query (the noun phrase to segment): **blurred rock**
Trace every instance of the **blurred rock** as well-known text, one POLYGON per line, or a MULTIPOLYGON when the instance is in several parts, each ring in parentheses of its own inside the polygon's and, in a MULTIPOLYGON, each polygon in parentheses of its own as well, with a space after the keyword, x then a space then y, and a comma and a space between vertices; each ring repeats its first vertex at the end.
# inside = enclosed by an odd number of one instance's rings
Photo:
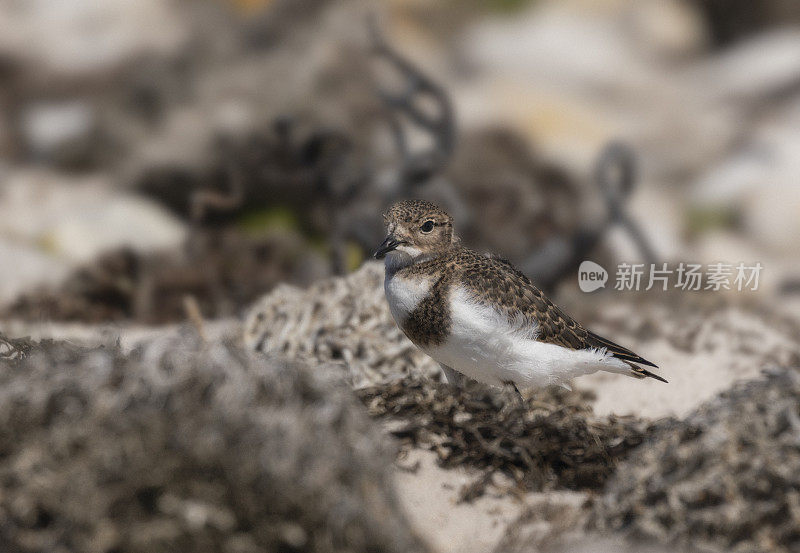
POLYGON ((391 317, 383 290, 384 266, 376 262, 367 262, 356 272, 346 277, 321 281, 304 290, 285 284, 279 286, 252 307, 246 318, 243 341, 248 349, 319 363, 337 362, 345 365, 351 383, 358 387, 395 379, 412 371, 420 371, 438 380, 442 377, 438 364, 419 350, 404 336, 391 317))
POLYGON ((203 347, 189 337, 167 340, 156 340, 127 357, 112 348, 87 350, 61 343, 44 342, 21 361, 1 361, 0 412, 0 473, 5 484, 0 507, 0 541, 10 545, 4 551, 168 552, 177 551, 238 553, 303 551, 316 552, 423 551, 397 508, 388 471, 391 460, 374 425, 369 422, 349 391, 336 384, 336 369, 281 363, 250 355, 230 345, 216 344, 203 347))
MULTIPOLYGON (((738 149, 715 164, 697 180, 691 201, 694 206, 704 209, 726 210, 735 218, 732 222, 737 224, 733 229, 756 248, 771 256, 791 257, 797 250, 797 237, 800 233, 800 196, 796 181, 800 173, 800 141, 795 130, 800 123, 800 101, 794 99, 781 106, 767 111, 753 127, 751 134, 738 149)), ((800 66, 796 77, 800 80, 800 66)))
POLYGON ((139 197, 115 191, 103 176, 85 177, 69 177, 45 171, 29 170, 11 173, 0 188, 0 236, 41 250, 72 263, 85 262, 106 250, 123 246, 142 251, 174 247, 182 243, 186 235, 186 226, 155 204, 139 197))
POLYGON ((646 176, 662 184, 686 184, 717 159, 735 151, 752 131, 752 124, 766 106, 778 105, 797 90, 800 69, 798 65, 798 35, 795 29, 774 30, 737 45, 734 49, 709 53, 703 48, 705 34, 695 9, 683 2, 648 2, 609 3, 589 9, 580 2, 538 2, 519 17, 481 20, 464 34, 462 54, 471 70, 480 75, 459 85, 455 98, 467 127, 500 120, 523 133, 548 159, 565 168, 572 176, 579 176, 603 142, 616 136, 635 146, 642 154, 646 176))
POLYGON ((21 115, 23 132, 27 147, 34 159, 54 164, 61 167, 78 167, 88 165, 92 157, 98 155, 102 147, 94 142, 96 127, 96 115, 90 105, 83 101, 66 101, 57 103, 38 103, 27 107, 21 115))
POLYGON ((752 38, 699 64, 700 74, 693 75, 700 78, 708 85, 705 93, 725 101, 739 101, 762 102, 776 95, 790 91, 800 85, 800 30, 790 27, 765 33, 752 38))
POLYGON ((4 30, 0 45, 0 57, 37 68, 39 80, 54 76, 78 78, 117 68, 124 62, 144 53, 172 54, 187 38, 186 20, 179 15, 178 3, 171 0, 143 0, 133 5, 123 0, 75 0, 70 2, 54 4, 50 2, 34 0, 27 2, 4 2, 0 14, 0 25, 4 30))
POLYGON ((176 247, 185 239, 185 226, 158 206, 138 197, 114 191, 104 177, 70 177, 41 170, 11 171, 0 185, 0 303, 4 304, 21 294, 42 286, 57 286, 79 265, 110 249, 126 246, 138 252, 148 252, 156 249, 176 247))
POLYGON ((621 465, 594 508, 590 526, 602 531, 622 532, 635 539, 651 540, 677 547, 698 547, 705 551, 774 551, 778 553, 796 551, 800 546, 797 521, 800 516, 800 426, 800 376, 795 368, 767 373, 762 379, 738 385, 702 407, 680 424, 664 428, 621 465))
POLYGON ((784 181, 761 189, 758 193, 753 194, 746 210, 744 222, 748 235, 753 237, 757 247, 770 251, 774 254, 789 257, 796 255, 798 246, 797 239, 800 233, 800 191, 795 182, 791 183, 784 181))
MULTIPOLYGON (((606 4, 588 9, 579 2, 537 2, 518 17, 480 21, 463 38, 464 55, 471 68, 481 76, 459 88, 457 102, 468 125, 483 121, 500 121, 522 132, 527 139, 535 144, 545 159, 565 167, 572 176, 583 176, 604 143, 611 139, 622 139, 647 153, 647 166, 660 172, 679 164, 693 164, 717 144, 706 144, 701 154, 696 149, 704 144, 692 144, 694 151, 675 138, 690 122, 694 133, 716 131, 722 124, 698 107, 698 93, 685 94, 684 80, 672 54, 663 54, 659 37, 645 30, 652 18, 644 2, 606 4), (665 140, 679 152, 664 151, 665 140)), ((676 16, 674 21, 686 20, 691 27, 691 15, 683 18, 676 16)), ((654 10, 667 9, 661 2, 654 10)), ((688 29, 678 33, 688 35, 694 32, 688 29)), ((663 30, 667 23, 658 20, 663 30)))
POLYGON ((640 0, 627 3, 630 11, 629 21, 632 28, 632 33, 638 42, 655 58, 672 61, 681 61, 703 53, 707 48, 709 40, 709 33, 698 10, 683 0, 640 0))
POLYGON ((7 238, 0 238, 0 304, 4 304, 14 299, 20 294, 42 285, 55 285, 60 282, 69 274, 71 265, 40 250, 16 242, 7 238))

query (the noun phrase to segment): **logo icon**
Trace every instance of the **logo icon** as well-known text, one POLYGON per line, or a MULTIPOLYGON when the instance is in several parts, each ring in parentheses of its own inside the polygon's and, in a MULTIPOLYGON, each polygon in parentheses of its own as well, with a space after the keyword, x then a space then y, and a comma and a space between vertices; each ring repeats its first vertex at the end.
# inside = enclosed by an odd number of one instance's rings
POLYGON ((601 266, 593 261, 585 260, 580 265, 578 271, 578 281, 579 287, 582 292, 589 293, 595 291, 600 288, 604 288, 608 278, 608 272, 601 266))

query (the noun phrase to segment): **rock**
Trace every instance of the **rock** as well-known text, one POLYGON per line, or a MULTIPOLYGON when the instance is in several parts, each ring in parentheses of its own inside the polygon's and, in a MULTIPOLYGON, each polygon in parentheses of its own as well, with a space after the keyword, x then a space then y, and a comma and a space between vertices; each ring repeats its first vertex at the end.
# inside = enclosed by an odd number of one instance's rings
POLYGON ((465 33, 461 55, 475 75, 452 89, 464 127, 501 121, 528 137, 543 155, 579 177, 605 141, 616 138, 632 143, 641 154, 646 175, 662 186, 689 183, 715 160, 737 151, 753 131, 753 120, 767 108, 778 105, 797 87, 800 62, 800 33, 795 29, 771 30, 720 52, 706 52, 709 34, 696 7, 685 2, 648 0, 640 2, 605 3, 588 10, 579 2, 539 2, 514 18, 486 18, 465 33))
POLYGON ((121 246, 129 247, 135 250, 164 249, 180 244, 185 236, 185 230, 182 224, 171 217, 167 213, 148 201, 132 197, 114 199, 105 197, 104 209, 95 208, 91 214, 86 210, 79 214, 78 219, 64 220, 58 225, 51 228, 45 237, 54 250, 78 261, 88 261, 100 253, 121 246))
POLYGON ((144 0, 133 5, 121 0, 79 0, 72 2, 54 5, 48 2, 34 1, 21 4, 7 3, 0 14, 0 21, 5 32, 0 40, 0 56, 17 63, 28 65, 31 69, 36 68, 36 77, 46 81, 44 77, 67 76, 76 78, 118 68, 123 62, 144 54, 168 55, 176 52, 188 37, 186 19, 181 17, 177 8, 171 0, 144 0))
POLYGON ((701 66, 703 73, 702 78, 708 85, 707 93, 725 100, 739 100, 762 101, 782 92, 796 87, 800 78, 800 31, 792 28, 762 33, 710 59, 701 66))
MULTIPOLYGON (((676 87, 672 82, 665 82, 662 69, 646 54, 647 48, 630 32, 632 19, 605 6, 588 11, 563 3, 538 3, 515 18, 488 19, 477 24, 464 37, 464 56, 475 69, 480 72, 483 90, 478 93, 484 100, 471 102, 462 109, 470 119, 499 120, 520 131, 533 142, 544 156, 567 168, 572 175, 582 175, 606 141, 615 137, 638 142, 639 136, 673 97, 676 87), (599 94, 586 94, 589 90, 603 92, 599 94)), ((466 94, 459 92, 456 99, 466 94)))
POLYGON ((795 368, 769 372, 763 378, 738 385, 703 406, 680 424, 665 427, 621 464, 595 507, 589 526, 604 532, 621 532, 630 537, 656 541, 676 547, 698 547, 705 551, 772 551, 780 553, 799 550, 800 544, 797 521, 800 514, 800 433, 800 376, 795 368))
POLYGON ((34 103, 26 107, 22 114, 22 130, 27 147, 33 158, 39 161, 45 161, 64 166, 80 166, 87 163, 91 158, 102 150, 102 144, 93 142, 96 137, 96 115, 93 108, 86 101, 63 101, 34 103))
POLYGON ((397 509, 388 468, 392 464, 376 426, 370 422, 349 391, 336 383, 336 370, 278 362, 218 342, 204 347, 187 337, 155 340, 128 356, 113 348, 87 350, 59 342, 42 342, 20 360, 0 361, 0 476, 4 483, 0 506, 0 543, 5 551, 167 552, 178 551, 242 553, 259 551, 360 552, 374 551, 407 552, 423 550, 397 509))
POLYGON ((739 148, 713 165, 696 180, 690 201, 695 209, 730 214, 731 226, 748 240, 754 247, 764 250, 767 255, 791 257, 796 250, 796 238, 800 230, 800 194, 796 185, 800 169, 800 142, 795 131, 800 121, 800 101, 793 100, 780 108, 773 110, 754 125, 748 137, 739 148))
POLYGON ((47 171, 29 170, 11 173, 0 191, 0 237, 7 236, 20 243, 38 247, 54 256, 72 263, 84 262, 109 249, 125 246, 141 251, 175 247, 183 243, 186 233, 185 225, 154 203, 130 194, 114 190, 104 176, 68 177, 47 171))
POLYGON ((703 53, 709 42, 709 34, 698 11, 682 0, 645 0, 636 2, 630 2, 628 8, 630 10, 632 30, 638 42, 654 56, 660 59, 673 60, 682 60, 703 53))
POLYGON ((70 264, 37 249, 5 238, 0 238, 0 293, 0 305, 12 300, 21 293, 39 285, 54 284, 59 282, 69 274, 70 264))
POLYGON ((244 340, 248 349, 318 362, 341 362, 347 367, 351 383, 357 387, 393 379, 413 371, 421 371, 439 380, 441 372, 437 364, 414 346, 401 332, 391 317, 383 292, 383 265, 368 261, 356 272, 346 277, 321 281, 304 290, 288 285, 280 285, 253 306, 246 318, 244 340))

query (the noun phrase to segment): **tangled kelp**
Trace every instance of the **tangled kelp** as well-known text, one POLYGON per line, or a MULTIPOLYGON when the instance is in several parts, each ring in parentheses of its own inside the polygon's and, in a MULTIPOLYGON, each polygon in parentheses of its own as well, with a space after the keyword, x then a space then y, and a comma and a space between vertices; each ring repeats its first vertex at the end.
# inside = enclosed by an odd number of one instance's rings
POLYGON ((409 376, 391 383, 364 388, 357 392, 374 416, 402 421, 391 432, 408 446, 425 447, 437 453, 439 461, 443 467, 471 467, 483 471, 484 476, 462 491, 462 500, 470 500, 480 495, 495 473, 501 473, 513 479, 520 489, 537 491, 558 489, 599 490, 624 456, 641 443, 652 429, 651 424, 631 417, 594 418, 587 395, 549 387, 522 401, 513 391, 491 389, 475 383, 461 391, 414 376, 409 376))
POLYGON ((127 357, 114 348, 89 350, 57 342, 38 345, 19 363, 0 362, 0 478, 4 484, 0 502, 0 546, 4 552, 72 551, 133 553, 178 551, 239 553, 305 551, 327 552, 422 551, 395 503, 388 471, 391 461, 379 433, 347 389, 330 380, 328 371, 311 371, 298 363, 275 362, 220 343, 201 348, 191 338, 165 338, 151 343, 127 357))

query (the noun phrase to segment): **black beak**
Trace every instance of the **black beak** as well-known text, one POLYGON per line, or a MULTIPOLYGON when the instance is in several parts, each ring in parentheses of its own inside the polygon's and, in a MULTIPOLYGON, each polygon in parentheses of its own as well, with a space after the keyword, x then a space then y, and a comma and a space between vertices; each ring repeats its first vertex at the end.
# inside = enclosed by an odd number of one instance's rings
POLYGON ((394 238, 390 233, 374 253, 373 255, 375 259, 383 259, 386 254, 396 249, 401 243, 401 242, 394 238))

